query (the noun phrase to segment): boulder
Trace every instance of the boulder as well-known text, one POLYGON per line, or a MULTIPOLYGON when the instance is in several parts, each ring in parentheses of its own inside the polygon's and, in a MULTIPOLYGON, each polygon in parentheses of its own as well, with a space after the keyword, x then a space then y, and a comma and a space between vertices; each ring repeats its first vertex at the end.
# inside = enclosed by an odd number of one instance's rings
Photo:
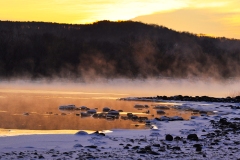
POLYGON ((168 133, 165 137, 165 140, 169 141, 173 141, 173 136, 169 134, 168 133))
POLYGON ((162 116, 158 119, 161 121, 167 121, 172 120, 168 117, 166 116, 162 116))
POLYGON ((165 152, 166 151, 165 146, 161 146, 163 147, 160 147, 158 151, 163 152, 165 152))
POLYGON ((185 120, 181 117, 177 116, 173 116, 172 118, 171 116, 171 120, 176 121, 181 121, 185 120))
POLYGON ((113 115, 119 116, 119 114, 120 116, 119 111, 114 110, 110 110, 108 113, 108 114, 113 115))
POLYGON ((181 137, 177 136, 174 138, 174 140, 179 141, 182 139, 181 137))
MULTIPOLYGON (((161 135, 157 132, 153 132, 148 136, 156 137, 160 137, 161 135)), ((158 130, 157 128, 156 130, 158 130)))
POLYGON ((127 113, 127 117, 130 118, 134 115, 131 113, 127 113))
POLYGON ((134 108, 145 108, 145 105, 140 104, 136 104, 135 106, 134 104, 134 108))
POLYGON ((194 144, 193 147, 195 147, 197 152, 201 152, 202 150, 202 145, 200 144, 194 144))
POLYGON ((150 124, 151 126, 151 121, 147 120, 145 121, 145 125, 149 126, 150 124))
POLYGON ((106 118, 106 115, 108 114, 104 113, 99 113, 98 116, 98 118, 106 118))
POLYGON ((146 149, 141 148, 141 149, 137 151, 137 153, 142 154, 148 153, 144 150, 146 149))
POLYGON ((88 133, 84 131, 79 131, 74 135, 88 135, 88 133))
POLYGON ((110 108, 106 107, 104 107, 103 110, 103 112, 106 112, 110 111, 110 108))
POLYGON ((131 148, 135 150, 140 148, 140 146, 135 146, 131 148))
POLYGON ((91 109, 86 112, 89 114, 96 114, 97 113, 95 109, 91 109))
POLYGON ((187 139, 195 141, 198 141, 199 139, 197 135, 195 134, 189 134, 187 137, 187 139))
POLYGON ((85 112, 82 112, 80 113, 81 117, 90 117, 91 115, 90 114, 85 112))
POLYGON ((170 108, 166 106, 156 106, 152 109, 158 109, 165 110, 169 110, 170 108))
POLYGON ((94 113, 92 117, 95 118, 99 118, 99 115, 95 113, 95 115, 94 113))
POLYGON ((88 146, 84 146, 87 148, 93 148, 94 149, 98 147, 94 145, 90 145, 88 146))
POLYGON ((59 106, 59 109, 62 110, 75 110, 76 108, 76 106, 74 105, 62 105, 64 106, 59 106))
POLYGON ((202 115, 207 115, 207 111, 200 111, 198 112, 202 115))
POLYGON ((171 148, 174 150, 180 150, 182 149, 178 146, 176 146, 171 148))
POLYGON ((161 155, 157 152, 153 151, 149 151, 149 154, 156 155, 161 155))
POLYGON ((157 110, 157 114, 165 114, 165 112, 161 110, 157 110))
POLYGON ((135 121, 138 120, 138 116, 137 115, 133 115, 131 118, 131 120, 135 121))
POLYGON ((76 148, 83 147, 81 144, 76 144, 72 147, 76 148))
POLYGON ((199 117, 197 116, 191 116, 191 119, 195 119, 199 117))
POLYGON ((118 118, 118 116, 116 115, 111 114, 107 114, 106 117, 107 120, 113 120, 118 118))
POLYGON ((81 106, 80 109, 83 110, 88 110, 88 107, 84 106, 81 106))
POLYGON ((147 121, 148 119, 148 117, 139 117, 138 116, 139 120, 143 121, 147 121))
POLYGON ((144 147, 145 151, 152 151, 151 146, 147 145, 149 146, 146 146, 144 147))
POLYGON ((160 144, 154 144, 151 146, 156 147, 160 147, 160 144))
POLYGON ((25 116, 28 116, 30 114, 27 112, 22 114, 25 116))
POLYGON ((93 135, 100 136, 105 136, 105 134, 103 133, 101 133, 98 131, 95 132, 91 134, 93 135))

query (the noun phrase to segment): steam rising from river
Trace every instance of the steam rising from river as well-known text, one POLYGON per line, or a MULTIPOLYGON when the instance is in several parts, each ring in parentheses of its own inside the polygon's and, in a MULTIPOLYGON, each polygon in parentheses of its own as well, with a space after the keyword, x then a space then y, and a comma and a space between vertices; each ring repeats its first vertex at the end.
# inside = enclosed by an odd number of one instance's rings
POLYGON ((63 80, 57 80, 49 82, 44 80, 34 81, 26 81, 20 80, 0 82, 0 92, 35 93, 65 94, 83 95, 87 95, 91 97, 98 98, 117 98, 133 96, 151 96, 164 95, 169 96, 178 95, 201 96, 205 95, 210 96, 219 97, 236 96, 239 92, 240 84, 237 79, 230 80, 222 82, 216 81, 210 79, 206 80, 192 79, 186 79, 174 80, 165 78, 167 79, 148 79, 142 80, 120 79, 115 79, 109 80, 103 79, 99 79, 95 81, 86 83, 87 82, 74 82, 63 80))

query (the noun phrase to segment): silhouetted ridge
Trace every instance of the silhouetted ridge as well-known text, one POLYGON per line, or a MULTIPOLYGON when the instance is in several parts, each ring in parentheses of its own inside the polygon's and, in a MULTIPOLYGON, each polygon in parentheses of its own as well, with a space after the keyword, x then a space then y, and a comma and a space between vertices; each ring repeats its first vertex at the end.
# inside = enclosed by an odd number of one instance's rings
POLYGON ((126 21, 122 22, 118 22, 102 21, 91 24, 81 25, 63 24, 36 22, 18 22, 0 21, 0 77, 6 79, 27 77, 32 78, 71 78, 84 79, 89 78, 93 79, 98 77, 109 78, 159 78, 163 77, 180 78, 198 77, 201 78, 209 77, 221 80, 240 76, 240 41, 235 39, 219 38, 199 36, 184 32, 180 33, 161 26, 144 24, 139 22, 126 21))

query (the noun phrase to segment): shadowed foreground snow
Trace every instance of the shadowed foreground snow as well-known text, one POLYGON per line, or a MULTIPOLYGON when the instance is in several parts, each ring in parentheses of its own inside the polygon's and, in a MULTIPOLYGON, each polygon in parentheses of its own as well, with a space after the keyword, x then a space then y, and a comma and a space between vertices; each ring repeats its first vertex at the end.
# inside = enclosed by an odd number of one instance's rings
MULTIPOLYGON (((34 133, 32 136, 30 131, 24 135, 24 131, 18 132, 22 135, 17 135, 17 130, 15 136, 10 136, 9 131, 1 132, 0 142, 0 159, 75 159, 160 159, 158 158, 168 159, 240 159, 240 110, 230 106, 239 106, 239 103, 215 103, 193 102, 180 102, 183 104, 178 109, 183 110, 187 110, 191 109, 201 111, 201 116, 197 117, 193 115, 189 121, 158 121, 162 118, 150 120, 151 126, 146 130, 123 130, 117 129, 109 131, 103 131, 96 133, 81 131, 77 132, 73 131, 69 132, 74 134, 41 134, 44 132, 34 133), (210 115, 204 113, 208 112, 215 113, 210 115)), ((66 133, 60 130, 59 133, 66 133)))

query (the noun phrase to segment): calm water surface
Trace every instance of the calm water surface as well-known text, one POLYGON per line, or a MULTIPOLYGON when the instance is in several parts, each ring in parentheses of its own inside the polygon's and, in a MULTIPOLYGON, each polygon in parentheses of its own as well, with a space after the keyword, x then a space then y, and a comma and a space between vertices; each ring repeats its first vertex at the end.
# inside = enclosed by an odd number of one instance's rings
MULTIPOLYGON (((148 117, 149 119, 161 116, 156 114, 156 110, 152 107, 157 104, 153 102, 144 102, 122 101, 116 99, 126 96, 112 93, 77 93, 53 92, 31 91, 16 91, 12 90, 8 91, 0 91, 0 128, 9 129, 19 129, 42 130, 90 130, 121 129, 142 129, 146 128, 145 124, 129 120, 124 120, 120 118, 115 120, 97 119, 92 117, 82 118, 76 115, 82 111, 62 111, 57 108, 61 105, 74 104, 78 107, 82 106, 86 106, 91 109, 97 108, 97 112, 101 112, 103 107, 108 107, 115 110, 122 110, 125 112, 133 112, 137 114, 141 114, 141 116, 148 117), (149 105, 149 108, 140 110, 133 107, 136 104, 145 104, 149 105), (146 110, 150 110, 150 114, 145 114, 146 110), (28 116, 24 113, 30 114, 28 116)), ((167 116, 181 116, 187 120, 191 116, 191 112, 178 111, 174 109, 165 110, 167 116)), ((160 104, 162 105, 171 106, 171 104, 160 104)))

